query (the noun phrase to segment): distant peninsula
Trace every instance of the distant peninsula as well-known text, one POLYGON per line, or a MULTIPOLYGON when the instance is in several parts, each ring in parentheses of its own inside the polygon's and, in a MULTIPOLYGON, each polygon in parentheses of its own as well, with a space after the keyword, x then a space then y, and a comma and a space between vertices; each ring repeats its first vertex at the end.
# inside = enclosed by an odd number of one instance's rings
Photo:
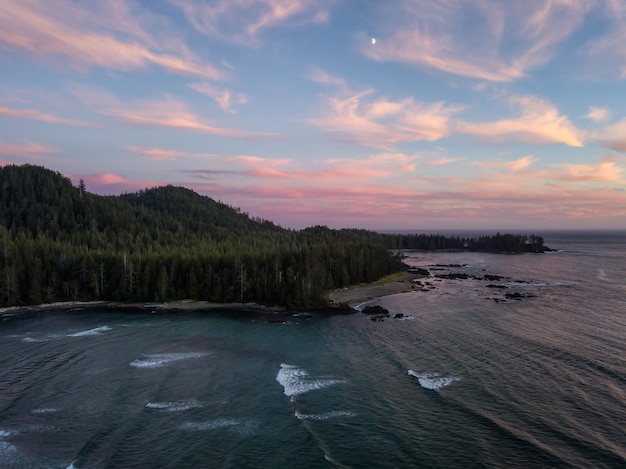
POLYGON ((328 292, 346 286, 372 282, 388 275, 407 270, 402 261, 402 250, 461 250, 512 253, 540 253, 549 251, 541 237, 499 233, 475 238, 420 234, 388 234, 356 229, 333 230, 322 225, 300 230, 287 229, 182 187, 163 186, 115 196, 102 196, 90 193, 82 182, 76 187, 60 173, 35 165, 7 165, 0 168, 0 307, 8 307, 77 302, 164 303, 180 299, 217 304, 252 304, 293 308, 320 308, 328 306, 328 292))

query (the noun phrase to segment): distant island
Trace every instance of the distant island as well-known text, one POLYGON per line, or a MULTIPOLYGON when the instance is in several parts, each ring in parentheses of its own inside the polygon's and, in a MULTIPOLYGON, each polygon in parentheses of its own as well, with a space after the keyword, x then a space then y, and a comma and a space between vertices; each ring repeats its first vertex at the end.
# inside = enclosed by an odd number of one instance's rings
POLYGON ((116 196, 101 196, 88 192, 83 182, 76 187, 60 173, 35 165, 8 165, 0 168, 0 306, 5 307, 61 302, 164 302, 183 299, 219 303, 251 303, 288 307, 314 308, 328 305, 328 291, 347 286, 372 282, 387 275, 406 270, 401 254, 403 250, 461 250, 510 253, 549 252, 542 237, 499 233, 475 238, 420 234, 387 234, 357 229, 331 229, 322 225, 300 230, 287 229, 182 187, 164 186, 116 196))

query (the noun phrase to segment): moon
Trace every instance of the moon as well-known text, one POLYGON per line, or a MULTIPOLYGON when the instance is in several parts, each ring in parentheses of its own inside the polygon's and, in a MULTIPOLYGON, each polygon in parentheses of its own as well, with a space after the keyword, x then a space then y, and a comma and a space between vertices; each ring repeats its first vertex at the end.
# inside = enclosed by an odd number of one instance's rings
POLYGON ((376 38, 371 38, 371 44, 374 45, 376 44, 376 38))

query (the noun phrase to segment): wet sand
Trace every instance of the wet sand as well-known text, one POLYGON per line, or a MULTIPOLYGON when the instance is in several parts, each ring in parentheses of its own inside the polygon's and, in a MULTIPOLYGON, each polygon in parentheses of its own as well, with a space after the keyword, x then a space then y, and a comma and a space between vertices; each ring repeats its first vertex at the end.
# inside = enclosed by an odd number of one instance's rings
POLYGON ((359 304, 374 299, 394 294, 411 291, 417 288, 413 281, 424 276, 407 272, 400 275, 388 282, 382 282, 380 281, 369 284, 364 284, 336 290, 329 292, 329 300, 336 304, 347 304, 352 305, 359 304))

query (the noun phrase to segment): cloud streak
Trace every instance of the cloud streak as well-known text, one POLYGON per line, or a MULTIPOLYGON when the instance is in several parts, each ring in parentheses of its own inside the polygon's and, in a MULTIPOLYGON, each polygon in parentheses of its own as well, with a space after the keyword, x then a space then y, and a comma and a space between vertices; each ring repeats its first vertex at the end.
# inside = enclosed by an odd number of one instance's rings
POLYGON ((49 147, 34 143, 29 143, 20 145, 16 144, 10 144, 0 141, 0 154, 24 157, 36 155, 58 153, 62 150, 53 147, 49 147))
POLYGON ((134 125, 178 129, 198 132, 235 139, 254 141, 281 138, 280 134, 250 131, 220 127, 213 125, 207 120, 194 113, 186 102, 171 96, 167 95, 157 99, 140 99, 128 101, 124 101, 109 93, 98 89, 83 87, 78 87, 73 91, 86 105, 99 114, 112 117, 120 121, 134 125))
POLYGON ((209 2, 198 2, 187 0, 169 0, 170 3, 180 8, 184 13, 188 21, 199 31, 222 41, 251 46, 258 44, 260 36, 264 30, 281 26, 302 26, 308 24, 318 24, 327 22, 330 14, 329 7, 332 2, 325 0, 217 0, 209 2))
POLYGON ((506 140, 539 145, 549 143, 559 143, 575 147, 584 146, 584 132, 576 128, 567 117, 560 114, 557 108, 546 100, 533 96, 515 96, 508 99, 509 104, 518 110, 519 114, 516 118, 499 120, 490 122, 474 123, 460 121, 456 123, 455 128, 458 132, 473 135, 485 140, 496 141, 506 140))
POLYGON ((156 148, 149 148, 134 146, 129 146, 128 149, 135 153, 142 155, 157 161, 175 160, 183 158, 211 158, 216 156, 214 153, 189 153, 170 149, 156 148))
POLYGON ((393 61, 459 76, 495 82, 510 82, 526 76, 529 71, 547 63, 555 54, 561 42, 579 28, 589 7, 588 0, 576 0, 536 2, 502 2, 498 0, 469 0, 464 2, 419 0, 406 0, 398 10, 396 3, 385 3, 380 6, 380 16, 385 34, 381 34, 375 45, 362 43, 361 53, 370 59, 382 62, 393 61))
MULTIPOLYGON (((160 39, 149 33, 144 23, 149 21, 132 10, 126 2, 119 0, 98 3, 97 8, 88 8, 86 4, 63 0, 48 2, 44 0, 26 0, 18 2, 2 0, 0 4, 0 43, 13 50, 28 53, 43 60, 53 61, 62 58, 74 68, 80 70, 95 66, 114 70, 127 71, 142 69, 152 66, 157 66, 175 74, 201 77, 213 80, 220 80, 227 77, 228 73, 201 59, 188 49, 186 45, 173 35, 160 39)), ((164 36, 162 27, 159 35, 164 36)))
POLYGON ((0 115, 3 115, 23 119, 33 120, 61 125, 78 126, 88 127, 93 125, 87 122, 59 117, 34 109, 17 109, 0 106, 0 115))
POLYGON ((308 123, 327 132, 335 139, 375 148, 391 148, 393 144, 401 142, 430 141, 438 140, 451 134, 450 121, 451 117, 462 110, 461 106, 449 105, 444 102, 428 104, 417 102, 411 97, 396 101, 382 97, 372 98, 375 92, 372 88, 358 92, 344 90, 326 98, 319 117, 309 119, 308 123))

